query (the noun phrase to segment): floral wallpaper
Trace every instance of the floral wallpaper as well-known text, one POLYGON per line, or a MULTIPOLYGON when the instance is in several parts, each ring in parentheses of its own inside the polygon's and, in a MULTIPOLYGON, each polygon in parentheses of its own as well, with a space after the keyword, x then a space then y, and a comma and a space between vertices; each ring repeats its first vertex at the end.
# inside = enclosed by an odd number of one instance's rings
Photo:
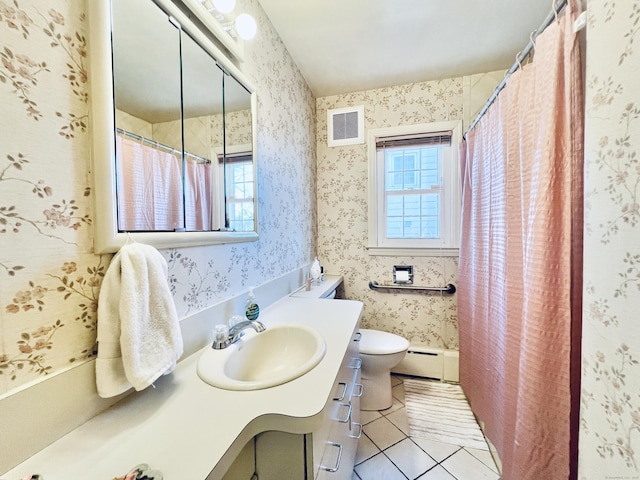
MULTIPOLYGON (((95 355, 96 313, 100 284, 112 256, 93 254, 93 205, 89 167, 90 136, 89 127, 90 104, 87 66, 90 53, 85 2, 76 0, 0 0, 0 128, 3 132, 0 143, 0 278, 0 396, 90 359, 95 355)), ((255 243, 163 250, 169 265, 170 283, 179 316, 186 316, 280 276, 310 262, 315 249, 316 227, 315 196, 315 107, 313 95, 256 0, 244 0, 239 7, 256 17, 260 30, 255 40, 245 45, 246 57, 238 66, 258 88, 258 207, 260 240, 255 243)), ((246 140, 246 132, 239 127, 234 133, 238 142, 246 140)))
POLYGON ((405 264, 414 266, 414 282, 418 285, 444 286, 448 283, 457 283, 457 257, 402 257, 370 256, 366 248, 368 241, 368 161, 366 144, 337 147, 327 147, 327 110, 348 106, 365 105, 365 129, 463 119, 464 99, 463 77, 319 98, 317 102, 317 137, 318 227, 319 231, 318 256, 326 271, 343 275, 345 280, 345 297, 363 301, 365 306, 362 321, 363 326, 399 334, 413 342, 426 344, 432 347, 458 350, 457 309, 456 296, 433 294, 391 294, 371 291, 368 286, 370 280, 387 283, 392 280, 393 265, 405 264))
MULTIPOLYGON (((326 109, 364 103, 367 128, 471 117, 462 99, 466 78, 428 82, 322 98, 316 101, 256 0, 242 0, 242 8, 258 19, 258 37, 246 46, 247 59, 239 66, 258 87, 258 170, 260 240, 256 243, 166 250, 172 291, 181 318, 308 263, 316 251, 327 272, 344 274, 346 296, 365 301, 364 325, 400 333, 415 341, 456 349, 457 341, 455 297, 376 294, 368 289, 368 280, 390 280, 392 265, 402 263, 415 265, 417 283, 456 283, 456 258, 402 257, 369 257, 366 251, 366 153, 363 145, 334 148, 326 146, 326 109)), ((89 109, 87 23, 85 3, 75 0, 0 0, 0 227, 0 397, 94 357, 96 330, 96 307, 101 281, 110 261, 110 255, 95 255, 92 248, 94 219, 89 162, 89 109)), ((640 109, 639 58, 640 3, 636 1, 591 0, 588 7, 587 43, 585 265, 583 364, 579 478, 583 480, 640 477, 640 342, 636 311, 640 300, 640 210, 638 206, 640 109)))
POLYGON ((581 480, 620 479, 640 479, 640 330, 638 326, 638 306, 640 302, 640 163, 640 84, 638 80, 640 73, 640 1, 610 2, 600 0, 588 2, 586 91, 586 154, 585 256, 583 314, 583 366, 582 379, 579 475, 581 480))
POLYGON ((66 2, 43 2, 37 7, 31 2, 0 2, 0 37, 1 41, 0 90, 3 114, 0 119, 0 127, 3 132, 0 150, 0 274, 3 278, 0 293, 2 343, 0 347, 0 394, 39 376, 46 375, 92 356, 96 325, 96 304, 100 283, 109 259, 91 254, 92 213, 90 207, 91 188, 87 175, 89 99, 87 93, 87 49, 85 12, 66 2))

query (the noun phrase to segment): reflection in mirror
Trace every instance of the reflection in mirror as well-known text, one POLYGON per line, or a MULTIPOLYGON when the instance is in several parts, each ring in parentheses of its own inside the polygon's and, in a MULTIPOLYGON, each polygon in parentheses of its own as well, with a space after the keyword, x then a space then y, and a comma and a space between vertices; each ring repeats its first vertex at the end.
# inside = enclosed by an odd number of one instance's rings
POLYGON ((114 94, 116 126, 116 162, 118 215, 118 230, 123 231, 171 231, 184 229, 184 214, 182 188, 182 151, 180 85, 180 32, 157 6, 148 0, 113 0, 113 38, 114 94))
POLYGON ((188 35, 184 34, 182 40, 183 96, 183 130, 185 151, 194 155, 185 156, 185 175, 184 179, 186 214, 186 231, 195 231, 220 230, 218 207, 219 190, 213 187, 217 185, 214 175, 216 175, 214 149, 223 145, 223 72, 212 57, 206 52, 188 35))
POLYGON ((224 79, 225 129, 224 148, 225 152, 222 168, 224 173, 222 177, 224 181, 221 188, 225 193, 226 206, 225 217, 227 227, 234 231, 252 231, 256 229, 255 194, 254 167, 252 147, 252 130, 251 95, 242 84, 230 75, 225 75, 224 79))
POLYGON ((253 241, 257 240, 255 162, 255 91, 243 76, 171 0, 93 0, 88 3, 91 47, 92 127, 92 155, 96 209, 95 252, 114 252, 130 238, 162 248, 253 241))

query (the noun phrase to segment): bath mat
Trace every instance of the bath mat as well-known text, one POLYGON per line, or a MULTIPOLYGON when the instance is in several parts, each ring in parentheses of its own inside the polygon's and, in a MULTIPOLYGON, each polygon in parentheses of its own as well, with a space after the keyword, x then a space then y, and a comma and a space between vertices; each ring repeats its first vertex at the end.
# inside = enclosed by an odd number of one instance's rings
POLYGON ((409 432, 411 436, 433 440, 445 443, 485 450, 488 450, 488 446, 460 386, 421 379, 404 379, 405 404, 409 426, 409 432))

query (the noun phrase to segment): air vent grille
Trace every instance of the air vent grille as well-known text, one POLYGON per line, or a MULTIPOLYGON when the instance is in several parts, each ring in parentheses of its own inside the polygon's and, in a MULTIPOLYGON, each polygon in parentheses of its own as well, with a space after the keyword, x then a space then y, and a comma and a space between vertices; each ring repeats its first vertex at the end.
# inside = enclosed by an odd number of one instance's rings
POLYGON ((348 107, 328 110, 327 115, 328 142, 328 146, 332 147, 364 143, 364 106, 357 106, 355 107, 348 107))

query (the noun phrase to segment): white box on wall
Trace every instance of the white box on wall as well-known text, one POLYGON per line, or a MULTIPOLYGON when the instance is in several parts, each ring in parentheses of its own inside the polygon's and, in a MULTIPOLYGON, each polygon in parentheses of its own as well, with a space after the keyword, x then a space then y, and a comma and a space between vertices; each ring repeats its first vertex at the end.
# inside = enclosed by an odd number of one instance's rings
POLYGON ((328 146, 333 147, 365 143, 364 134, 364 105, 355 106, 332 109, 327 110, 327 130, 328 146))
POLYGON ((444 350, 444 381, 459 383, 459 352, 456 350, 444 350))
POLYGON ((392 369, 392 372, 402 374, 422 377, 457 383, 459 382, 459 355, 458 351, 452 350, 444 350, 422 345, 412 344, 409 348, 406 356, 396 367, 392 369))
POLYGON ((443 350, 421 345, 410 345, 407 354, 402 361, 391 371, 398 373, 436 379, 443 379, 443 350))

